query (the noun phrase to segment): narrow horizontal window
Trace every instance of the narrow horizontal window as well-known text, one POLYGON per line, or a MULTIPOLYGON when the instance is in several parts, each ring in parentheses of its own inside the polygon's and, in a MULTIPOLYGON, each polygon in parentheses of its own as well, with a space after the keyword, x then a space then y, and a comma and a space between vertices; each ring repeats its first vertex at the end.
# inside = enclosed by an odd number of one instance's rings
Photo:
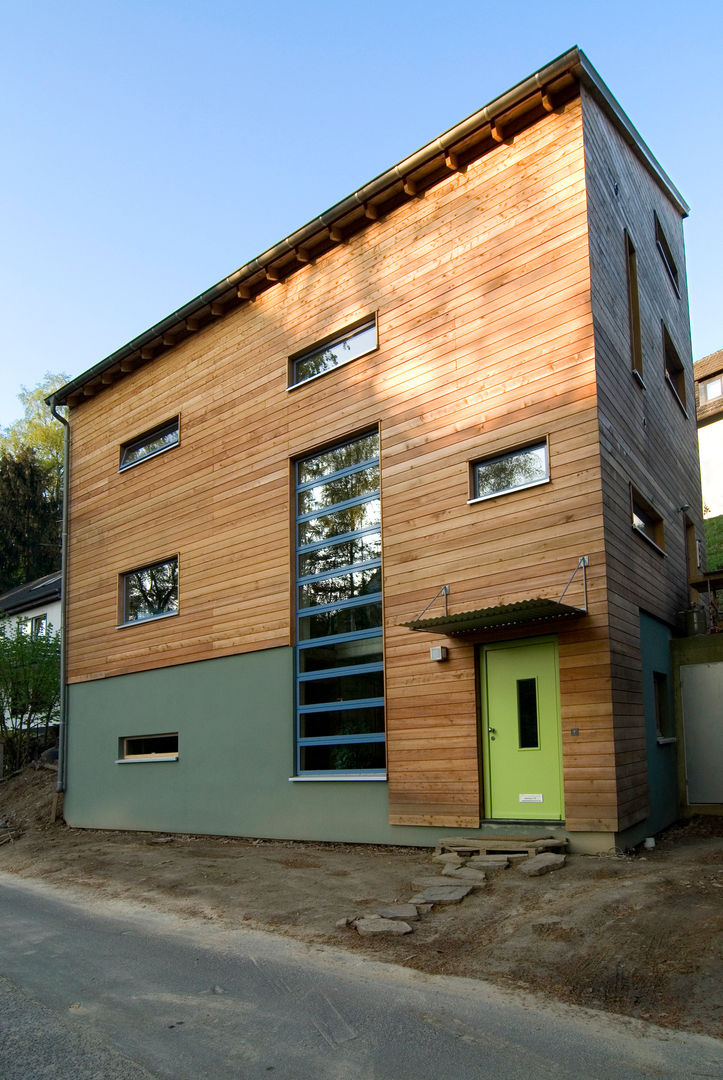
POLYGON ((654 217, 656 245, 671 282, 677 295, 680 296, 679 272, 674 258, 658 217, 656 212, 654 217))
POLYGON ((146 566, 138 568, 121 575, 121 623, 128 624, 178 613, 178 556, 146 566))
POLYGON ((371 318, 310 350, 289 359, 289 385, 294 386, 328 372, 376 349, 378 343, 376 317, 371 318))
POLYGON ((671 339, 667 329, 663 325, 663 347, 665 379, 682 409, 686 410, 685 372, 683 363, 671 339))
POLYGON ((178 733, 167 733, 167 734, 124 737, 119 740, 119 760, 175 760, 178 756, 178 733))
POLYGON ((543 442, 485 459, 472 464, 472 501, 489 498, 516 490, 547 482, 549 478, 549 463, 547 442, 543 442))
POLYGON ((120 471, 126 469, 177 445, 179 440, 179 425, 178 416, 160 425, 121 445, 120 457, 120 471))
POLYGON ((651 543, 663 553, 665 546, 663 518, 652 506, 636 489, 631 486, 631 516, 633 529, 651 543))

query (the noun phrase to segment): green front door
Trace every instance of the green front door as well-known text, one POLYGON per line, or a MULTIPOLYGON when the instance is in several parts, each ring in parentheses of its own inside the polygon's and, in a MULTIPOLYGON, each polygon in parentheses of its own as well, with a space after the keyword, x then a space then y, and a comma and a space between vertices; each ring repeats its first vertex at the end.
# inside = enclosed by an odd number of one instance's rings
POLYGON ((484 647, 482 653, 483 730, 482 735, 485 782, 485 816, 490 819, 528 819, 552 821, 563 820, 563 811, 557 642, 547 638, 484 647))

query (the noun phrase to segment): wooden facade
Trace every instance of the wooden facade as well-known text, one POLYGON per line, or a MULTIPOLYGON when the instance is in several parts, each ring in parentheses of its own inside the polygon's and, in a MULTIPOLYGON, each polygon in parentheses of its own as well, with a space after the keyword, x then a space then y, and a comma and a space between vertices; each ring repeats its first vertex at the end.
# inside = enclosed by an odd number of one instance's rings
MULTIPOLYGON (((692 377, 684 273, 679 297, 667 281, 652 232, 656 213, 683 272, 681 208, 582 78, 564 92, 475 155, 385 213, 370 213, 365 225, 249 299, 201 325, 143 362, 95 379, 86 395, 79 380, 55 401, 71 403, 70 522, 67 624, 68 682, 74 684, 294 644, 292 463, 300 456, 376 427, 380 434, 389 821, 393 824, 477 828, 482 818, 478 650, 486 642, 554 632, 558 645, 566 830, 616 833, 646 817, 647 791, 638 619, 641 608, 670 625, 686 603, 685 520, 700 528, 692 377), (446 584, 450 612, 480 609, 540 596, 557 600, 581 557, 587 555, 587 615, 573 622, 445 639, 406 627, 446 584), (177 554, 179 561, 179 613, 162 621, 119 627, 118 582, 123 572, 177 554), (470 463, 544 439, 549 447, 550 483, 479 502, 470 501, 470 463), (379 326, 376 351, 289 390, 288 357, 373 313, 379 326), (134 469, 118 472, 120 445, 177 415, 180 445, 134 469), (624 230, 632 237, 638 259, 644 385, 631 371, 624 230), (664 555, 631 528, 631 484, 666 519, 664 555), (664 379, 661 323, 666 325, 685 364, 689 415, 664 379), (430 664, 429 647, 443 639, 449 650, 446 664, 430 664)), ((567 597, 582 606, 582 584, 578 574, 567 597)))

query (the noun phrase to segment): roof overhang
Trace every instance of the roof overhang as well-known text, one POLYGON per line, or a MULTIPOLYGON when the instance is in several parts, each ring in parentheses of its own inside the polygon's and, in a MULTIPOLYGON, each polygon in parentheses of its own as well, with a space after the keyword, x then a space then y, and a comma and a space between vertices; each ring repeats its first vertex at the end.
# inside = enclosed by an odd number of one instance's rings
POLYGON ((442 634, 448 636, 461 636, 486 630, 507 628, 580 617, 587 614, 585 609, 570 606, 553 600, 541 598, 534 598, 512 603, 424 619, 419 619, 402 624, 412 630, 442 634))
POLYGON ((577 96, 584 84, 621 133, 623 137, 682 215, 687 215, 689 208, 583 52, 574 47, 311 221, 53 393, 46 400, 52 406, 77 405, 178 344, 221 317, 248 302, 356 234, 403 203, 422 195, 425 191, 556 109, 577 96))

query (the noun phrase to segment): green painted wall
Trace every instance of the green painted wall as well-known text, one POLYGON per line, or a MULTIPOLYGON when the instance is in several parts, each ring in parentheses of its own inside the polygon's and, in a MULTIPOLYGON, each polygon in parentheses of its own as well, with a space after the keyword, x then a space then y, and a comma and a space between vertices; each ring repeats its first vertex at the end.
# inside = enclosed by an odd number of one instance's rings
POLYGON ((657 732, 654 673, 659 672, 667 675, 668 689, 668 707, 672 722, 674 716, 673 687, 674 682, 671 655, 671 629, 665 624, 641 611, 640 620, 640 631, 644 702, 649 786, 649 814, 643 828, 644 835, 652 835, 678 819, 677 742, 658 743, 657 732))
POLYGON ((72 827, 138 830, 328 841, 430 845, 456 830, 389 826, 386 782, 374 781, 288 781, 293 774, 293 649, 281 648, 70 685, 68 715, 68 771, 64 815, 72 827), (179 731, 179 759, 175 762, 117 762, 120 737, 166 733, 179 731))

